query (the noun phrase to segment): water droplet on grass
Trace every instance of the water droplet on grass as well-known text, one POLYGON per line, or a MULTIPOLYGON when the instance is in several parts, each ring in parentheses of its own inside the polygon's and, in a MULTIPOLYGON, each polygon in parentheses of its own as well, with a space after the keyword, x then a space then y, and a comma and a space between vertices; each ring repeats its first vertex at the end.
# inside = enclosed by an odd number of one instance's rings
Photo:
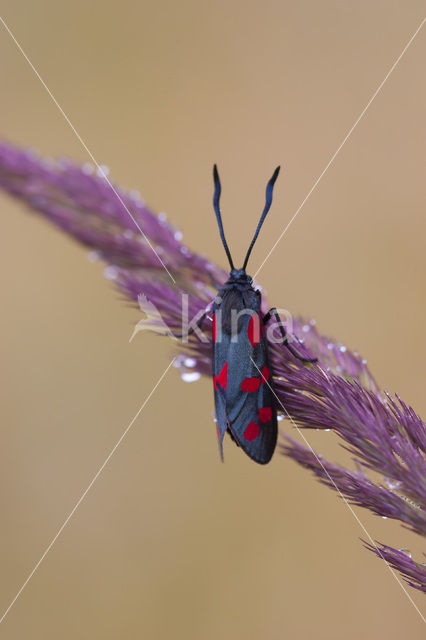
POLYGON ((93 174, 94 170, 94 168, 92 164, 90 163, 86 163, 82 165, 81 169, 84 174, 89 175, 93 174))
POLYGON ((104 165, 99 165, 96 170, 97 175, 102 178, 106 179, 106 178, 109 174, 110 171, 108 166, 104 165))
POLYGON ((401 485, 401 482, 393 479, 391 478, 387 478, 386 476, 385 481, 385 482, 389 489, 394 490, 398 489, 401 485))
POLYGON ((90 262, 94 262, 98 260, 100 257, 100 253, 97 251, 92 251, 88 253, 88 259, 90 262))
POLYGON ((186 382, 194 382, 199 379, 201 378, 201 374, 196 371, 192 371, 194 372, 183 372, 181 375, 182 380, 186 382))
POLYGON ((114 280, 116 279, 118 275, 118 271, 116 267, 112 265, 109 265, 105 267, 104 271, 104 275, 106 279, 110 280, 114 280))

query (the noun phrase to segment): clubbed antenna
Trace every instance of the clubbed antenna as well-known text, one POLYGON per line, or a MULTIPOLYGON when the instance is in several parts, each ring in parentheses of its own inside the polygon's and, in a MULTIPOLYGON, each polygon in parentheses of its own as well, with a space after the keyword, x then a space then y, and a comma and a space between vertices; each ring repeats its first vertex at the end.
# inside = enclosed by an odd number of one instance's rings
POLYGON ((253 247, 255 243, 263 223, 269 210, 272 203, 273 191, 274 185, 277 178, 280 170, 280 165, 275 170, 271 178, 267 184, 266 189, 266 199, 265 206, 260 219, 257 227, 252 241, 247 252, 243 266, 244 271, 245 270, 253 247))
POLYGON ((216 215, 217 220, 220 234, 225 251, 227 255, 231 270, 234 269, 232 258, 225 238, 221 216, 219 204, 220 197, 221 191, 221 185, 217 168, 216 164, 214 164, 213 173, 215 188, 213 200, 213 204, 216 215))

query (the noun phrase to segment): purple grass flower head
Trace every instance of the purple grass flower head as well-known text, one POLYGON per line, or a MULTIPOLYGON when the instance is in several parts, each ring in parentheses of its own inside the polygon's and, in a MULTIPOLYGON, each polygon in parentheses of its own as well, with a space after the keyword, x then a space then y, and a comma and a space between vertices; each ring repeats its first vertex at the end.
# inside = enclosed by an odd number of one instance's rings
MULTIPOLYGON (((302 356, 319 358, 316 366, 307 366, 299 361, 282 345, 270 340, 270 352, 278 412, 300 430, 312 429, 332 431, 353 460, 353 469, 333 463, 281 432, 280 452, 315 474, 321 482, 336 491, 351 504, 362 507, 379 516, 393 519, 417 534, 426 535, 426 434, 424 421, 397 396, 392 396, 380 389, 361 356, 349 350, 342 344, 319 333, 314 322, 293 318, 288 332, 302 356)), ((168 223, 164 214, 155 215, 134 192, 127 192, 111 184, 103 172, 86 165, 81 168, 66 160, 48 161, 4 142, 0 147, 0 187, 24 203, 31 209, 90 249, 90 257, 105 262, 105 274, 123 295, 142 309, 147 318, 137 325, 132 337, 141 329, 149 328, 164 334, 181 335, 183 314, 191 321, 208 308, 217 293, 212 281, 224 283, 228 273, 199 254, 192 251, 182 242, 182 234, 168 223)), ((184 380, 192 381, 203 375, 211 376, 211 317, 207 316, 203 339, 193 334, 186 342, 174 341, 179 353, 176 363, 184 380)), ((426 565, 413 559, 403 551, 369 541, 364 545, 397 571, 410 586, 426 592, 426 565)))
POLYGON ((411 557, 411 555, 407 549, 401 549, 397 550, 386 545, 380 544, 376 546, 365 542, 366 548, 373 552, 380 558, 385 560, 389 565, 395 569, 402 575, 404 580, 411 586, 425 593, 426 593, 426 587, 425 576, 426 564, 414 561, 411 557))

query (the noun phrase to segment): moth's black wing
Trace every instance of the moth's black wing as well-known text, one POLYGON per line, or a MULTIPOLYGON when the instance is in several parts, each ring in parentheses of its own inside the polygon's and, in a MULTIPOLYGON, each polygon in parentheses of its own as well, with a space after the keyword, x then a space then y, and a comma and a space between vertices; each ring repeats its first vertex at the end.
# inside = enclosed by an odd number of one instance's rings
POLYGON ((216 313, 213 316, 213 351, 212 362, 216 419, 218 439, 221 458, 223 459, 223 439, 229 423, 226 407, 226 392, 228 376, 229 348, 230 337, 222 334, 220 340, 216 341, 216 313))
POLYGON ((230 428, 237 442, 252 459, 258 463, 265 464, 270 461, 275 449, 277 438, 276 402, 272 390, 272 379, 268 353, 268 346, 265 336, 260 332, 259 341, 255 340, 253 345, 248 336, 254 333, 249 329, 254 319, 258 322, 258 314, 250 319, 248 316, 242 324, 237 343, 231 345, 231 351, 229 375, 230 383, 227 390, 226 404, 230 421, 230 428))
POLYGON ((215 342, 213 360, 216 411, 219 440, 221 446, 224 433, 228 428, 237 444, 255 461, 262 464, 269 462, 275 449, 277 438, 277 424, 275 399, 271 389, 272 383, 267 344, 259 314, 254 311, 252 316, 246 315, 241 319, 238 335, 233 341, 229 335, 223 333, 219 342, 215 342))

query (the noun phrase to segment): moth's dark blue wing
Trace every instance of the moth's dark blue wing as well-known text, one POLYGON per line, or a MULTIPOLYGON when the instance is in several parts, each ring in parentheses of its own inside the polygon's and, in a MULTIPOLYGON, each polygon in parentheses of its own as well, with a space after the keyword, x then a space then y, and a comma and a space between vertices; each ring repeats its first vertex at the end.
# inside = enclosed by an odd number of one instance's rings
POLYGON ((233 341, 227 333, 220 336, 220 341, 215 342, 213 360, 216 412, 220 446, 227 428, 237 443, 255 461, 262 464, 269 462, 275 449, 277 438, 277 424, 275 399, 271 389, 272 383, 266 338, 263 333, 258 314, 243 316, 238 334, 233 341))
POLYGON ((220 455, 223 462, 223 439, 226 431, 228 427, 229 421, 226 410, 226 393, 222 386, 216 383, 214 388, 215 398, 216 419, 218 440, 219 444, 220 455))
POLYGON ((228 377, 229 346, 230 338, 225 335, 220 341, 216 342, 216 315, 213 315, 213 357, 212 361, 213 365, 213 372, 214 392, 216 416, 217 429, 220 453, 223 461, 223 439, 229 423, 229 419, 227 415, 226 400, 226 393, 228 377))

